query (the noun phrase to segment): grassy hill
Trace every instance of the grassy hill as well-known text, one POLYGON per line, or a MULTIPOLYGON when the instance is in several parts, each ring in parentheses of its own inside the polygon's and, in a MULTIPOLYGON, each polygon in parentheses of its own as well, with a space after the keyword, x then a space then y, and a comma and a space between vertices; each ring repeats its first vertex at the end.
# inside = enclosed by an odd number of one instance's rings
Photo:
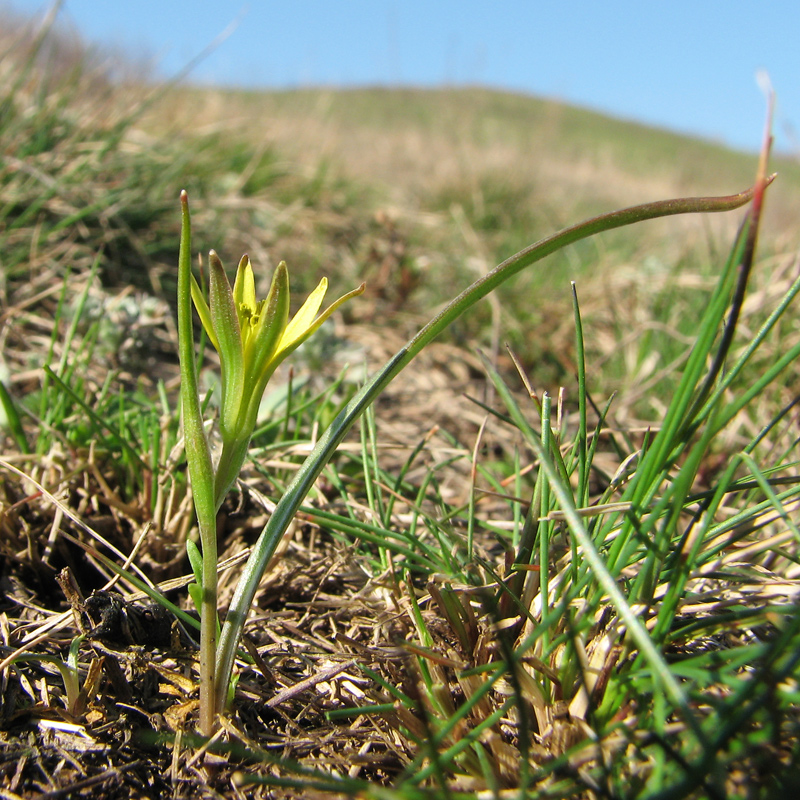
MULTIPOLYGON (((242 92, 182 88, 164 98, 180 122, 222 131, 257 145, 269 144, 289 153, 300 164, 313 167, 321 159, 332 159, 348 176, 381 186, 396 202, 425 203, 425 198, 487 177, 516 182, 539 194, 539 200, 552 207, 579 193, 587 204, 651 199, 659 190, 673 195, 722 192, 751 179, 754 157, 711 143, 534 97, 476 88, 432 90, 378 88, 242 92)), ((777 165, 784 180, 777 207, 795 200, 800 172, 795 161, 784 160, 777 165)))

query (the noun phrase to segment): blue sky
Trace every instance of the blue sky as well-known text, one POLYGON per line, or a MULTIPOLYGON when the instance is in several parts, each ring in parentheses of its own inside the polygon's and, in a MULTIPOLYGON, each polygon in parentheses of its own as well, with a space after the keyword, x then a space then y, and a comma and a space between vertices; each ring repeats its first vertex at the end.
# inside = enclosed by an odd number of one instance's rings
MULTIPOLYGON (((765 103, 756 81, 757 71, 767 69, 777 93, 776 144, 781 149, 800 153, 800 4, 797 0, 672 0, 668 3, 631 0, 476 2, 469 0, 378 0, 347 2, 309 0, 229 2, 201 0, 64 0, 60 13, 61 22, 77 30, 85 40, 151 63, 160 78, 174 75, 236 20, 239 25, 193 71, 189 80, 204 83, 281 88, 308 85, 407 85, 428 86, 480 84, 564 100, 622 117, 719 140, 737 148, 755 150, 760 144, 765 103)), ((5 6, 24 13, 43 13, 52 3, 35 0, 10 0, 5 6)))

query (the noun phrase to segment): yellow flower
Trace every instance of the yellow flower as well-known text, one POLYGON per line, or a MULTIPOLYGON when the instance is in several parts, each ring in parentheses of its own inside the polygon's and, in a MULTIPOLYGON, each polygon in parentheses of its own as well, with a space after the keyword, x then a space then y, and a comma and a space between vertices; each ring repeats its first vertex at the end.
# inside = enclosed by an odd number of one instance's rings
POLYGON ((209 300, 207 304, 196 281, 192 278, 192 297, 205 330, 220 357, 222 377, 222 401, 220 427, 223 443, 248 441, 255 426, 258 408, 267 382, 279 364, 294 350, 314 333, 343 302, 364 292, 365 284, 341 297, 320 313, 320 309, 327 289, 327 279, 323 278, 293 318, 289 320, 290 298, 288 269, 283 261, 276 268, 267 298, 256 301, 253 269, 247 255, 241 257, 233 289, 215 251, 210 252, 209 300))

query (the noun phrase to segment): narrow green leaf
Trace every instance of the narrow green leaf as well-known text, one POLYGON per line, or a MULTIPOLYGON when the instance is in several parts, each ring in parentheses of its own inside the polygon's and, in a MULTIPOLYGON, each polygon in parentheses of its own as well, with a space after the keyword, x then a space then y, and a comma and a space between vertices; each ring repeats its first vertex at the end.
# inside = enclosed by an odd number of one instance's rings
POLYGON ((0 403, 5 414, 8 429, 21 453, 28 453, 29 450, 22 423, 16 405, 7 388, 4 382, 0 381, 0 403))
POLYGON ((181 194, 182 220, 178 277, 178 325, 181 378, 181 396, 185 445, 195 503, 198 514, 206 519, 215 518, 214 497, 214 476, 210 451, 205 433, 199 399, 198 383, 191 314, 191 228, 188 204, 188 196, 184 190, 181 194))

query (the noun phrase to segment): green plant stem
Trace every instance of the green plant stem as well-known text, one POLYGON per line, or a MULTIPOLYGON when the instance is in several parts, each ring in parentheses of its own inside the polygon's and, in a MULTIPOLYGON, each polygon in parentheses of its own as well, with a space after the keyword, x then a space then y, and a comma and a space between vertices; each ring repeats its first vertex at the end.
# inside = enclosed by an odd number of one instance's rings
POLYGON ((217 656, 217 705, 223 708, 235 655, 246 618, 262 575, 278 543, 313 484, 354 422, 410 361, 457 318, 501 284, 526 267, 570 244, 595 234, 649 219, 684 213, 719 212, 737 209, 752 199, 755 189, 725 197, 683 198, 646 204, 598 216, 564 230, 529 246, 499 265, 465 290, 427 324, 372 378, 331 423, 288 487, 255 545, 238 585, 222 630, 217 656))
POLYGON ((192 326, 191 273, 191 230, 187 195, 185 191, 181 193, 182 221, 177 293, 179 346, 182 385, 181 394, 185 447, 200 535, 203 562, 202 579, 200 670, 200 732, 205 736, 212 736, 217 712, 222 706, 215 705, 216 688, 217 587, 216 497, 214 473, 209 446, 204 429, 199 397, 196 361, 192 326))

